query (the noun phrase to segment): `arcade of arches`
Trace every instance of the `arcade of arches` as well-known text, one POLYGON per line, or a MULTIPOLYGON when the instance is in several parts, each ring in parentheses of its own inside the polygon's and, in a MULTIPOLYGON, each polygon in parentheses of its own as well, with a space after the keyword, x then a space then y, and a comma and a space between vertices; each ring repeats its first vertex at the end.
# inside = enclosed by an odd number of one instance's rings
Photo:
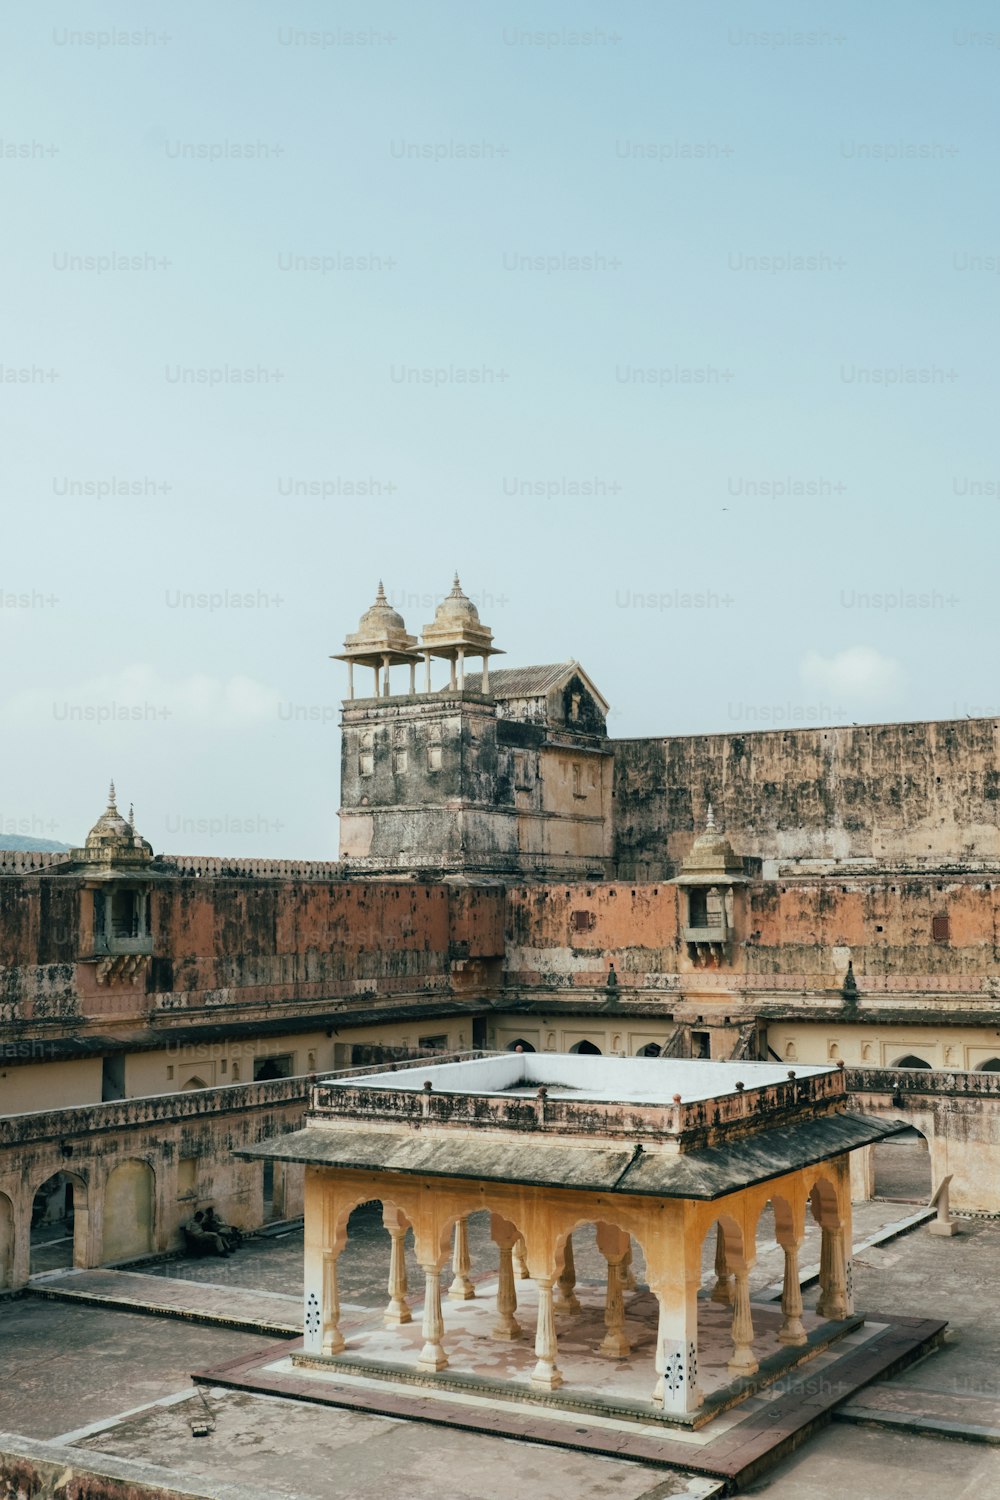
POLYGON ((311 1365, 408 1363, 423 1373, 452 1372, 518 1388, 584 1394, 598 1383, 604 1394, 687 1424, 737 1380, 748 1393, 762 1359, 785 1350, 790 1361, 805 1357, 815 1329, 852 1319, 850 1168, 846 1154, 710 1201, 645 1197, 312 1166, 306 1168, 306 1287, 304 1352, 295 1360, 311 1365), (387 1300, 382 1329, 343 1331, 337 1271, 353 1209, 374 1199, 381 1203, 386 1239, 387 1300), (762 1232, 784 1250, 784 1286, 780 1302, 751 1303, 749 1282, 762 1232), (814 1313, 802 1307, 799 1256, 809 1216, 821 1227, 820 1295, 814 1313), (573 1244, 586 1226, 594 1226, 604 1272, 600 1288, 578 1285, 573 1244), (467 1227, 470 1215, 487 1212, 495 1257, 490 1265, 471 1265, 467 1227), (404 1246, 410 1230, 423 1285, 408 1286, 404 1246), (422 1312, 411 1307, 411 1291, 422 1297, 422 1312))

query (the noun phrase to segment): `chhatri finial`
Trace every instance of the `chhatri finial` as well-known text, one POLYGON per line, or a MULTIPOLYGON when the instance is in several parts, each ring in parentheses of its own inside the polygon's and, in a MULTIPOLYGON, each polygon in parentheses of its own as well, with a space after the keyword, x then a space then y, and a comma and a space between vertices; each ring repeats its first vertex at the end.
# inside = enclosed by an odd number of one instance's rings
POLYGON ((713 804, 710 801, 707 805, 706 818, 706 831, 715 831, 715 821, 713 804))
POLYGON ((379 579, 376 600, 376 604, 385 604, 388 602, 386 598, 383 584, 383 580, 379 579))
POLYGON ((109 787, 109 794, 108 801, 109 809, 117 811, 116 804, 116 794, 114 781, 111 779, 109 787))
POLYGON ((459 576, 456 569, 453 580, 452 593, 453 595, 457 595, 461 594, 461 586, 459 576))
POLYGON ((128 822, 130 826, 134 828, 135 819, 134 818, 134 804, 130 803, 129 809, 128 822))

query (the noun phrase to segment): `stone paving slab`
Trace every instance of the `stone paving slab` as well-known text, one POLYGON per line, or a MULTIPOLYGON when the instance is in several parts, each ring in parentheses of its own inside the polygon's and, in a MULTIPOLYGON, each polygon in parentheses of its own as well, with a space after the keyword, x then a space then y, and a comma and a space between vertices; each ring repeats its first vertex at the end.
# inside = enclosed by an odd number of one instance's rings
POLYGON ((223 1480, 227 1492, 254 1499, 263 1491, 272 1500, 329 1500, 333 1496, 372 1500, 399 1495, 406 1500, 495 1500, 499 1494, 530 1495, 533 1500, 666 1500, 666 1496, 702 1500, 722 1494, 720 1483, 687 1473, 657 1471, 607 1455, 541 1448, 533 1444, 509 1442, 504 1436, 407 1423, 387 1417, 223 1389, 204 1389, 186 1402, 154 1406, 74 1445, 74 1452, 101 1470, 113 1459, 160 1461, 168 1453, 178 1488, 189 1484, 199 1494, 216 1494, 214 1486, 223 1480), (189 1419, 197 1411, 209 1416, 213 1431, 207 1439, 192 1438, 189 1419))
POLYGON ((996 1401, 980 1397, 931 1391, 922 1388, 876 1384, 867 1387, 860 1397, 847 1403, 836 1411, 837 1420, 862 1424, 892 1427, 918 1434, 960 1438, 1000 1446, 1000 1409, 996 1401))
POLYGON ((220 1285, 119 1270, 95 1269, 57 1272, 33 1279, 28 1288, 29 1294, 51 1300, 76 1302, 193 1321, 269 1335, 293 1338, 301 1335, 301 1302, 297 1297, 274 1292, 263 1292, 231 1285, 220 1285))
POLYGON ((865 1341, 817 1357, 775 1386, 695 1432, 666 1428, 651 1421, 630 1423, 574 1415, 520 1406, 510 1392, 497 1389, 493 1402, 433 1390, 433 1376, 420 1391, 390 1383, 327 1374, 321 1379, 292 1365, 287 1344, 193 1374, 197 1382, 224 1388, 282 1396, 297 1400, 498 1435, 539 1444, 614 1456, 667 1469, 679 1469, 739 1485, 776 1464, 863 1386, 890 1375, 935 1346, 947 1325, 935 1320, 896 1318, 880 1314, 873 1320, 884 1326, 865 1341))

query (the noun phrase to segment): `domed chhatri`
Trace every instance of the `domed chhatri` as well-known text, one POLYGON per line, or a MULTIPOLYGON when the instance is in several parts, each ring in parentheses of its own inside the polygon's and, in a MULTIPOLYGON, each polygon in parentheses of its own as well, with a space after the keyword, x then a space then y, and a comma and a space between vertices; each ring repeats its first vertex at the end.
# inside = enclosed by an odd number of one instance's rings
POLYGON ((352 700, 355 696, 353 671, 355 664, 372 667, 375 673, 374 696, 390 696, 389 671, 392 665, 402 663, 410 666, 410 693, 415 692, 415 666, 419 660, 416 637, 408 635, 403 617, 389 603, 380 579, 374 603, 361 616, 357 631, 346 636, 343 652, 333 659, 347 661, 349 669, 349 695, 352 700))
POLYGON ((393 636, 406 636, 406 629, 404 619, 389 603, 385 595, 383 583, 379 580, 375 603, 362 615, 356 634, 347 637, 347 642, 352 644, 381 643, 393 636))
POLYGON ((490 656, 504 653, 493 646, 493 633, 481 623, 477 607, 464 593, 456 572, 451 591, 436 608, 434 621, 424 627, 421 643, 426 662, 427 692, 431 691, 430 663, 433 656, 450 661, 450 689, 463 689, 465 684, 465 656, 482 658, 482 693, 489 694, 488 664, 490 656))
POLYGON ((689 852, 682 862, 682 874, 688 877, 730 875, 739 876, 743 874, 743 863, 722 831, 716 827, 713 807, 711 803, 707 805, 705 828, 695 839, 689 852))
POLYGON ((83 862, 94 864, 144 863, 153 857, 152 846, 139 835, 134 825, 134 816, 131 809, 127 820, 117 808, 115 787, 113 780, 109 786, 108 805, 88 834, 83 849, 73 851, 74 857, 83 862))
POLYGON ((466 624, 475 629, 482 630, 478 609, 462 590, 457 572, 454 577, 451 591, 436 608, 434 626, 442 627, 466 624))

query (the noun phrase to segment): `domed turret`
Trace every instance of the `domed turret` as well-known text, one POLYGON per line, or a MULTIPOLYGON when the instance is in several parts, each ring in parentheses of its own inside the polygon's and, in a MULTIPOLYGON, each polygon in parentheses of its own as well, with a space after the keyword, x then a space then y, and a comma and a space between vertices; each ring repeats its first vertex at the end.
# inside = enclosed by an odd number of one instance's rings
POLYGON ((153 858, 152 846, 135 829, 132 809, 127 820, 117 808, 114 781, 109 786, 108 805, 88 834, 83 849, 73 851, 73 857, 79 861, 88 863, 113 864, 123 863, 130 864, 141 863, 153 858))
POLYGON ((424 627, 421 642, 427 664, 427 691, 430 692, 430 659, 435 656, 449 660, 451 664, 449 690, 464 688, 464 668, 466 656, 480 657, 483 663, 482 693, 489 694, 488 664, 490 655, 504 654, 492 645, 493 633, 481 623, 477 607, 464 593, 456 572, 451 591, 436 608, 434 621, 424 627))
POLYGON ((382 581, 380 579, 375 602, 362 614, 356 634, 347 637, 347 642, 359 644, 370 643, 382 643, 390 634, 399 633, 405 635, 406 629, 403 617, 391 606, 386 598, 382 581))
POLYGON ((712 804, 708 803, 705 829, 695 839, 688 854, 682 862, 682 873, 686 876, 698 875, 713 876, 728 874, 743 874, 742 860, 734 851, 730 842, 720 830, 716 828, 712 804))
POLYGON ((478 630, 482 630, 478 609, 462 590, 458 573, 454 575, 452 590, 436 608, 434 626, 442 628, 466 625, 478 630))
POLYGON ((419 659, 415 651, 417 639, 407 633, 404 619, 389 603, 380 579, 375 602, 362 614, 357 631, 345 637, 344 651, 334 659, 346 661, 349 667, 349 697, 354 698, 354 664, 371 666, 375 673, 375 696, 389 696, 389 669, 393 664, 404 663, 411 667, 410 692, 414 691, 415 664, 419 659))

